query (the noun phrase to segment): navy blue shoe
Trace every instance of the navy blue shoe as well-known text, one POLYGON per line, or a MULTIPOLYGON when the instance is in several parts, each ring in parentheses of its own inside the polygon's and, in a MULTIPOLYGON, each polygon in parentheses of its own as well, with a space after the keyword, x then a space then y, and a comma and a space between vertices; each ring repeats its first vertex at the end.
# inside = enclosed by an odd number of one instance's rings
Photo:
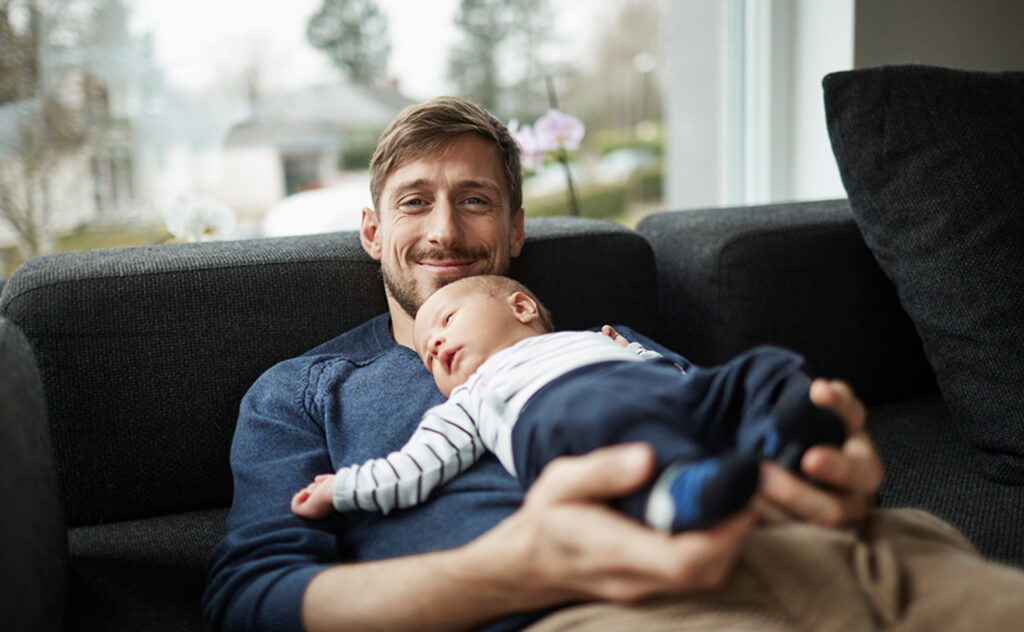
POLYGON ((755 491, 758 479, 758 459, 748 456, 733 455, 722 457, 714 457, 694 462, 671 464, 663 471, 653 485, 646 504, 645 521, 654 528, 671 533, 709 527, 745 506, 755 491))
POLYGON ((790 389, 784 392, 772 409, 772 414, 774 430, 765 437, 762 444, 763 456, 778 463, 782 467, 794 473, 800 473, 800 463, 805 452, 814 445, 829 445, 839 447, 845 442, 846 436, 845 427, 841 418, 832 410, 819 407, 810 400, 809 391, 805 389, 790 389))

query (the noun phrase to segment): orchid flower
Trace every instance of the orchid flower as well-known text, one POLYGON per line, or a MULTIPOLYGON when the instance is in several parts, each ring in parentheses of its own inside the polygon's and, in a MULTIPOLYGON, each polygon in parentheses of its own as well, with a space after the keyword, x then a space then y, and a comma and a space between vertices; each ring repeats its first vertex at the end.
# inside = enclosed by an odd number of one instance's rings
POLYGON ((572 150, 578 149, 585 134, 585 126, 579 119, 555 109, 551 109, 535 122, 534 129, 542 151, 548 151, 561 149, 572 150))
POLYGON ((208 198, 189 198, 182 196, 165 212, 165 221, 169 232, 178 240, 193 242, 203 242, 229 238, 233 236, 236 224, 236 217, 231 208, 215 200, 208 198))
POLYGON ((530 171, 535 171, 542 165, 543 153, 534 130, 531 126, 527 125, 520 127, 519 121, 513 118, 508 127, 510 132, 520 146, 521 158, 521 163, 523 168, 530 171))
POLYGON ((579 119, 552 108, 531 126, 527 125, 520 127, 518 120, 511 120, 507 128, 517 141, 521 150, 521 162, 524 169, 535 171, 540 166, 544 153, 555 152, 555 158, 562 166, 565 172, 570 215, 579 216, 579 209, 572 180, 572 176, 566 151, 578 149, 585 133, 585 126, 579 119))

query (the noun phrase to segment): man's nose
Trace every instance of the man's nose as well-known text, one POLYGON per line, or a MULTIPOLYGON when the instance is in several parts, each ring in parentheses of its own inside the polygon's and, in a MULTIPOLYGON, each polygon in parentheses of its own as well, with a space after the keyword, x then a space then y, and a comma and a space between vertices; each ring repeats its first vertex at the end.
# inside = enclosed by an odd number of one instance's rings
POLYGON ((457 212, 451 203, 446 198, 435 203, 428 218, 429 224, 426 236, 431 243, 444 247, 448 247, 460 243, 462 236, 462 229, 457 212))

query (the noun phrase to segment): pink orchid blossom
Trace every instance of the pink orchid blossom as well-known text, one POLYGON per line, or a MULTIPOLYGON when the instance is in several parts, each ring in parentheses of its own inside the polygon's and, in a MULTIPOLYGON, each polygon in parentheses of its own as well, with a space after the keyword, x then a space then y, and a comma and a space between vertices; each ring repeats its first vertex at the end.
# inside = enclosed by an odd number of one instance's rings
POLYGON ((509 131, 519 144, 521 152, 521 163, 523 168, 530 171, 535 171, 541 166, 543 153, 533 128, 529 125, 520 126, 518 120, 514 119, 508 125, 509 131))
POLYGON ((555 109, 551 109, 536 122, 534 128, 537 140, 541 147, 542 151, 556 150, 562 148, 569 150, 578 149, 585 133, 585 126, 579 119, 555 109))

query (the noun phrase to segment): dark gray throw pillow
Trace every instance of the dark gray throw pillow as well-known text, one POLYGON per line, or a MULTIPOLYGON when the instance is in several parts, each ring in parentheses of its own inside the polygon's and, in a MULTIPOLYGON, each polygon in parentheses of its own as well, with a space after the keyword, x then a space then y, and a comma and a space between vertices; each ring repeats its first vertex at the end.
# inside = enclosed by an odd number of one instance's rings
POLYGON ((979 452, 985 476, 999 482, 1024 484, 1024 72, 987 73, 922 66, 890 66, 834 73, 823 79, 826 112, 832 145, 855 218, 870 249, 897 289, 903 305, 915 324, 951 412, 979 452))

